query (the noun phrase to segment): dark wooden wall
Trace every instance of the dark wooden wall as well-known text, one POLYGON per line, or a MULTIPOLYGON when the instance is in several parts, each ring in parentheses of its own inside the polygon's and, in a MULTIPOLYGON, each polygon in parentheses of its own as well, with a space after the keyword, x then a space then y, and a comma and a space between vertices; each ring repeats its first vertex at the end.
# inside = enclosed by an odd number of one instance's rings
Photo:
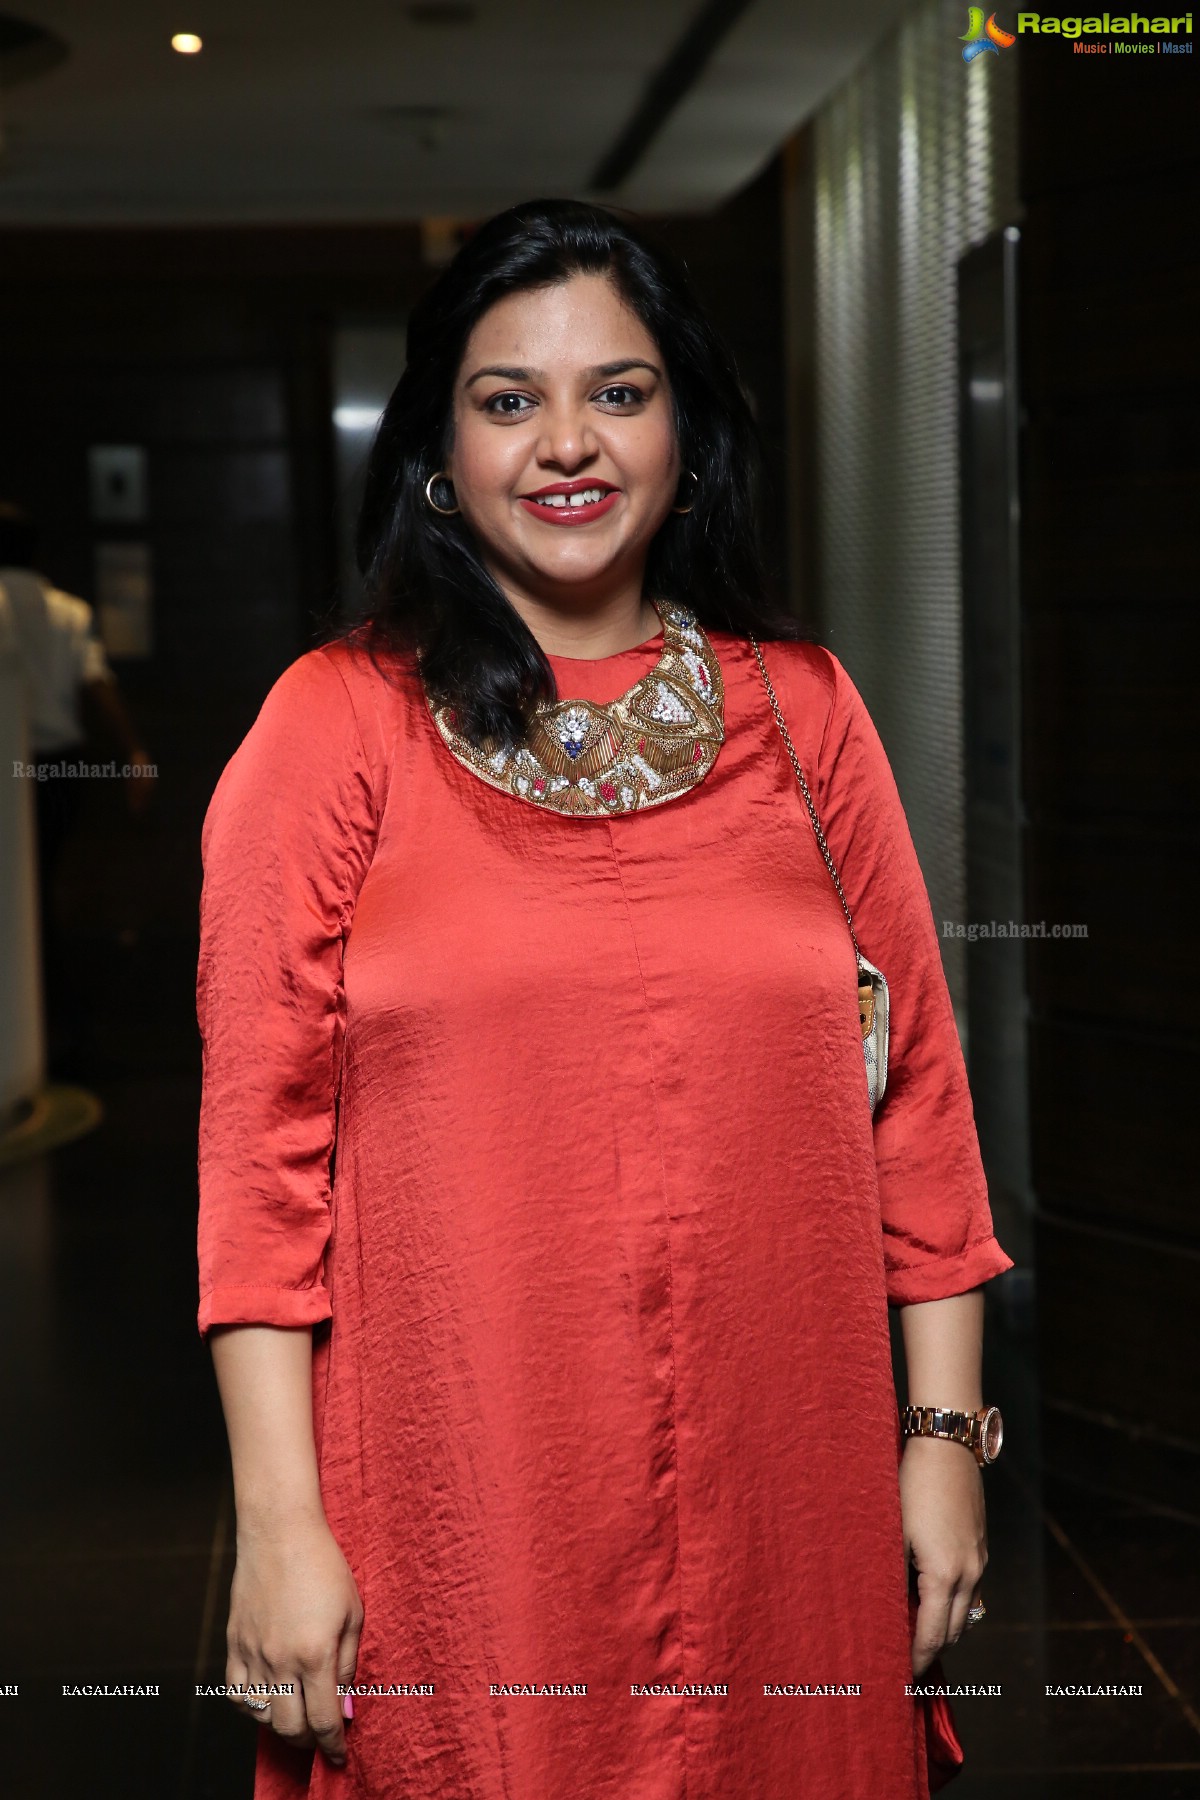
POLYGON ((1031 1086, 1039 1325, 1048 1464, 1182 1504, 1200 1470, 1200 1398, 1194 1378, 1196 1321, 1200 1313, 1200 1202, 1189 1035, 1200 763, 1194 721, 1195 615, 1200 582, 1200 361, 1196 345, 1200 304, 1200 139, 1190 58, 1077 58, 1063 46, 1022 41, 1021 85, 1023 484, 1022 554, 1027 918, 1087 924, 1087 941, 1029 943, 1031 1086))
POLYGON ((149 1017, 156 1020, 154 1043, 175 1045, 180 1065, 198 1056, 193 1007, 201 821, 216 779, 278 673, 309 644, 335 583, 330 347, 332 324, 347 309, 403 312, 424 279, 415 229, 240 229, 0 231, 0 496, 25 502, 40 524, 45 571, 60 585, 92 601, 96 544, 123 538, 149 542, 155 572, 153 655, 114 665, 158 774, 155 804, 144 818, 131 817, 119 781, 87 782, 56 887, 56 907, 79 1009, 92 1020, 96 1052, 108 1066, 139 1067, 149 1017), (145 525, 100 525, 89 516, 87 450, 96 443, 134 443, 147 452, 149 515, 145 525))

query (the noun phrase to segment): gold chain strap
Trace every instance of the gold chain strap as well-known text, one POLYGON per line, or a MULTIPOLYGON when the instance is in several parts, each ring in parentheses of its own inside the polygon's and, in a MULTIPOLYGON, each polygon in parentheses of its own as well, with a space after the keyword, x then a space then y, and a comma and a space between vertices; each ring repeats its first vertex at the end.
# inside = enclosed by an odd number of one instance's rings
POLYGON ((808 810, 817 842, 845 914, 857 961, 861 957, 849 907, 810 792, 797 757, 757 640, 751 633, 750 640, 760 667, 772 709, 783 738, 808 810))

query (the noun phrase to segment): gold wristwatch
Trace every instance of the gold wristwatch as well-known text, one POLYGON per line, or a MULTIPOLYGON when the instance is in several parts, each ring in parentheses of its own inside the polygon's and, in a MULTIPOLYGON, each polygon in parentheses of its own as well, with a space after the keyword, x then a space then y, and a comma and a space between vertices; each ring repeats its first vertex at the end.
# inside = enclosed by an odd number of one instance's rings
POLYGON ((940 1437, 963 1444, 972 1451, 980 1465, 989 1465, 997 1460, 1003 1441, 1003 1420, 998 1406, 984 1407, 973 1413, 930 1407, 916 1407, 909 1405, 904 1408, 901 1417, 903 1437, 918 1436, 940 1437))

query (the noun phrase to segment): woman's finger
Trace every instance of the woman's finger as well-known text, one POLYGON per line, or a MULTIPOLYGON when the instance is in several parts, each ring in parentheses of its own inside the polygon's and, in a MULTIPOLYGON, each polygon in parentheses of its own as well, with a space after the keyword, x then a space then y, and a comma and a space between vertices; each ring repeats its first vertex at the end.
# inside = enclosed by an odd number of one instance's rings
POLYGON ((270 1701, 273 1696, 254 1692, 254 1683, 246 1663, 239 1656, 228 1659, 225 1674, 226 1699, 243 1717, 258 1723, 270 1723, 270 1701), (252 1707, 248 1701, 256 1701, 252 1707))
MULTIPOLYGON (((340 1685, 349 1686, 353 1683, 356 1671, 359 1647, 363 1625, 363 1616, 361 1612, 347 1625, 340 1642, 337 1664, 337 1681, 340 1685)), ((347 1715, 345 1699, 339 1696, 339 1710, 344 1719, 347 1715)), ((353 1717, 353 1708, 351 1703, 349 1716, 353 1717)))
POLYGON ((232 1653, 227 1658, 224 1681, 226 1691, 224 1697, 245 1715, 246 1711, 241 1693, 249 1681, 245 1665, 239 1657, 234 1657, 232 1653))
POLYGON ((254 1680, 263 1680, 278 1687, 291 1686, 291 1693, 273 1693, 271 1697, 270 1712, 256 1715, 283 1740, 297 1747, 311 1747, 315 1741, 306 1716, 302 1681, 298 1673, 290 1670, 285 1673, 279 1672, 255 1676, 254 1680))
POLYGON ((914 1671, 919 1676, 945 1646, 954 1589, 950 1579, 923 1573, 918 1578, 919 1605, 916 1617, 912 1650, 914 1671))
POLYGON ((968 1610, 973 1603, 972 1598, 974 1583, 967 1581, 961 1581, 953 1592, 949 1610, 947 1630, 947 1644, 957 1643, 965 1630, 968 1610))
POLYGON ((977 1603, 980 1586, 988 1562, 986 1542, 981 1542, 973 1551, 965 1555, 964 1564, 957 1577, 950 1610, 948 1629, 948 1642, 957 1643, 968 1626, 968 1614, 971 1607, 977 1603))
POLYGON ((336 1691, 336 1674, 334 1662, 331 1658, 322 1669, 305 1674, 303 1696, 308 1726, 317 1744, 330 1761, 340 1765, 346 1761, 346 1745, 341 1701, 336 1691))

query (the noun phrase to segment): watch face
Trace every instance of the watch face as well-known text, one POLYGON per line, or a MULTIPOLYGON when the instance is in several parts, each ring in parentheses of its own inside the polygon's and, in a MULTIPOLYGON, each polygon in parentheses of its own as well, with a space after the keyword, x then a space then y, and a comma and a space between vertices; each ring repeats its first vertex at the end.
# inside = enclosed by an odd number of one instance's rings
POLYGON ((981 1430, 981 1444, 984 1461, 989 1463, 995 1460, 1001 1449, 1003 1441, 1003 1423, 1001 1413, 997 1407, 988 1408, 981 1430))

